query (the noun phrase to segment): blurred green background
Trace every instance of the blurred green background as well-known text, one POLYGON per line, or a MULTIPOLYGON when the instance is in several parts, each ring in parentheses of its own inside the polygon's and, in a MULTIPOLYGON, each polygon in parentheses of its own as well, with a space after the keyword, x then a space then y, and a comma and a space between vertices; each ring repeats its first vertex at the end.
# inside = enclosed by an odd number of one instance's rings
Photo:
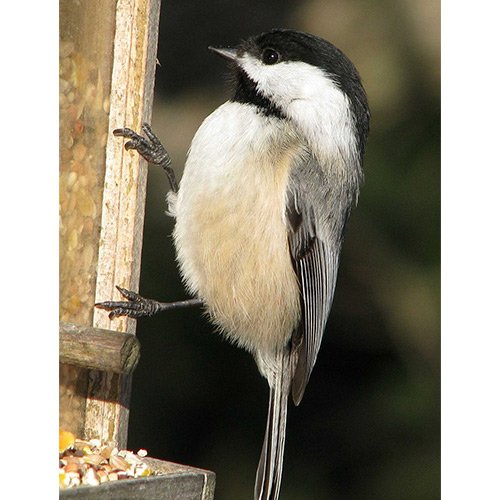
MULTIPOLYGON (((206 50, 208 45, 235 45, 240 39, 279 26, 308 31, 330 40, 352 58, 362 77, 373 113, 365 165, 366 177, 357 209, 352 214, 345 241, 333 310, 313 374, 300 408, 290 407, 281 498, 287 499, 436 499, 440 497, 440 89, 440 3, 434 0, 230 1, 163 1, 161 20, 153 126, 173 158, 180 179, 188 146, 201 121, 231 95, 224 62, 206 50)), ((195 308, 138 321, 138 333, 142 346, 141 361, 134 375, 129 432, 129 449, 146 448, 151 456, 209 469, 217 472, 217 500, 250 499, 263 436, 267 409, 267 386, 249 354, 223 341, 195 308)), ((150 168, 140 291, 145 296, 167 301, 186 298, 176 267, 172 242, 173 221, 164 215, 167 183, 161 171, 150 168)))

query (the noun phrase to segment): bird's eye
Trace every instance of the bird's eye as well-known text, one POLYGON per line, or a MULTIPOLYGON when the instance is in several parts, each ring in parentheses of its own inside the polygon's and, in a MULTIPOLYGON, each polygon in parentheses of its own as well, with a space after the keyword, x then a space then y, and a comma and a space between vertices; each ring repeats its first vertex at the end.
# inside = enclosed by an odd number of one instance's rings
POLYGON ((270 48, 267 48, 263 50, 262 55, 262 62, 267 65, 277 64, 280 60, 280 54, 276 51, 275 50, 270 48))

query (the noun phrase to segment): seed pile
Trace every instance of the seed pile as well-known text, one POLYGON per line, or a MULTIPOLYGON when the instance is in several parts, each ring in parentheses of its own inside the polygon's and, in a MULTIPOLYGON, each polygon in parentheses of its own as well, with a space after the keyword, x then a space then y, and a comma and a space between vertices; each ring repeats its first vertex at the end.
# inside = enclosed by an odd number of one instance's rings
POLYGON ((60 276, 61 320, 88 324, 92 320, 97 257, 96 243, 99 239, 99 230, 102 193, 104 177, 105 146, 107 139, 109 108, 109 84, 105 83, 97 63, 78 51, 74 43, 70 41, 60 41, 60 76, 59 81, 60 113, 60 276))
POLYGON ((149 476, 155 474, 142 460, 148 453, 144 450, 139 450, 136 455, 132 451, 118 449, 104 444, 98 439, 85 440, 75 439, 71 433, 60 431, 59 462, 59 487, 63 489, 75 487, 82 485, 96 486, 104 482, 149 476))

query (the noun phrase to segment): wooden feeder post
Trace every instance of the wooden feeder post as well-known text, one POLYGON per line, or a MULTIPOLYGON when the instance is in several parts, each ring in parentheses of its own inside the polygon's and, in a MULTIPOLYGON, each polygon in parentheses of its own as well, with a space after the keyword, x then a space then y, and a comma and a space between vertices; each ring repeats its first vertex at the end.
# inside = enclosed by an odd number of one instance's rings
POLYGON ((98 438, 122 448, 126 447, 131 381, 131 375, 138 358, 138 344, 135 338, 135 320, 120 318, 110 321, 105 312, 94 309, 94 302, 119 299, 115 284, 134 290, 138 290, 144 214, 147 166, 138 155, 124 151, 123 139, 112 136, 112 130, 126 126, 138 130, 151 119, 160 4, 160 0, 60 0, 60 201, 61 205, 60 258, 60 426, 83 438, 98 438))
MULTIPOLYGON (((85 440, 95 438, 122 449, 126 447, 132 373, 139 359, 139 345, 135 335, 135 321, 125 317, 109 320, 107 312, 93 308, 96 302, 121 299, 114 285, 138 290, 144 215, 147 166, 137 153, 124 151, 124 139, 113 136, 112 131, 125 126, 140 131, 143 123, 151 120, 154 77, 158 36, 160 0, 60 0, 60 427, 85 440)), ((87 500, 114 498, 136 500, 140 498, 214 499, 215 475, 208 471, 146 457, 142 459, 152 472, 151 476, 103 483, 97 486, 83 485, 61 489, 60 498, 79 498, 87 500)))

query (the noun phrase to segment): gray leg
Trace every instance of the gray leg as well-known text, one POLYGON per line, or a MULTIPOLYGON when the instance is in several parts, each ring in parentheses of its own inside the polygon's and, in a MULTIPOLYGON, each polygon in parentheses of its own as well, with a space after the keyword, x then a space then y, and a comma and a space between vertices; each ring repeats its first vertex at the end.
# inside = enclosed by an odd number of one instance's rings
POLYGON ((155 300, 145 298, 136 293, 118 286, 115 286, 119 291, 128 301, 108 301, 95 304, 95 307, 109 311, 109 318, 112 319, 119 316, 127 316, 133 318, 137 318, 145 316, 152 316, 160 312, 170 310, 194 306, 202 306, 204 302, 199 299, 191 299, 167 303, 159 302, 155 300))

